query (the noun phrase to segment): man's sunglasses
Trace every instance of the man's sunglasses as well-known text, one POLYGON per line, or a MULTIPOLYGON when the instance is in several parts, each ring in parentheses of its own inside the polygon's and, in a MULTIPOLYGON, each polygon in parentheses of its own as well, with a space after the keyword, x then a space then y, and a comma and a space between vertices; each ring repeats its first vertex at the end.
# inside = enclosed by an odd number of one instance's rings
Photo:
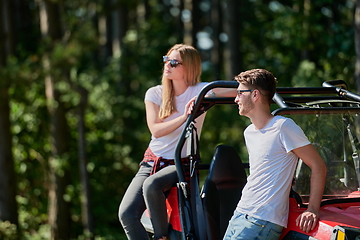
POLYGON ((252 92, 255 90, 246 89, 248 90, 237 90, 237 96, 241 97, 239 96, 241 95, 245 92, 252 92))
POLYGON ((179 64, 182 65, 182 63, 181 63, 177 60, 173 59, 169 59, 169 57, 167 56, 163 56, 163 62, 165 63, 170 62, 170 66, 173 68, 176 68, 179 64))
POLYGON ((245 92, 254 92, 252 91, 257 90, 261 93, 260 94, 265 96, 267 94, 265 94, 258 89, 248 89, 244 90, 237 90, 237 96, 241 97, 239 96, 241 95, 245 92))

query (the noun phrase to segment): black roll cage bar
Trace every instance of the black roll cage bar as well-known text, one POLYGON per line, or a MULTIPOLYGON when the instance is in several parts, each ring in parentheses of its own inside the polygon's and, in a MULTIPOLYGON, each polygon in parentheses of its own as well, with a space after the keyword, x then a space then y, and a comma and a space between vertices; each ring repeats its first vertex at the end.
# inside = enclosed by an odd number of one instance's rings
MULTIPOLYGON (((347 84, 342 80, 332 80, 330 81, 323 82, 322 87, 280 87, 276 88, 276 92, 273 98, 273 102, 279 107, 271 113, 275 115, 292 114, 298 114, 321 113, 325 114, 338 113, 360 113, 360 96, 347 90, 347 84), (323 104, 328 103, 332 105, 331 107, 313 107, 319 104, 323 104), (336 106, 340 103, 343 106, 336 106), (356 107, 349 105, 356 104, 356 107), (307 104, 309 105, 302 105, 299 103, 307 104)), ((188 196, 186 188, 186 182, 183 167, 181 163, 181 151, 188 135, 188 132, 192 125, 191 123, 199 116, 215 105, 224 104, 235 104, 234 98, 227 98, 205 97, 205 96, 211 89, 218 88, 238 88, 238 82, 234 81, 217 80, 210 83, 203 87, 195 102, 193 113, 189 115, 185 123, 185 127, 181 134, 176 147, 174 159, 177 170, 180 185, 184 193, 184 197, 188 196)))
MULTIPOLYGON (((206 233, 204 230, 204 216, 200 213, 203 211, 199 194, 196 192, 198 189, 196 177, 192 176, 195 169, 207 169, 201 164, 197 164, 201 161, 195 155, 195 159, 190 155, 191 162, 190 167, 192 184, 188 189, 183 166, 181 162, 181 152, 186 140, 190 140, 191 145, 198 140, 194 125, 195 119, 215 105, 228 104, 235 104, 234 98, 227 98, 205 97, 210 90, 216 88, 238 88, 238 82, 234 81, 214 81, 203 87, 196 100, 193 111, 188 117, 185 123, 185 126, 181 134, 176 147, 174 159, 179 181, 178 185, 180 218, 182 223, 183 229, 182 236, 186 239, 205 239, 206 233)), ((341 80, 333 80, 322 83, 322 87, 278 87, 274 96, 272 106, 278 106, 272 113, 273 115, 296 114, 315 114, 354 113, 360 114, 360 96, 347 90, 347 86, 345 82, 341 80)), ((358 180, 360 186, 360 172, 358 169, 358 180)), ((247 164, 247 169, 249 165, 247 162, 242 164, 247 164)), ((357 197, 354 201, 360 201, 357 197)), ((200 150, 196 149, 197 154, 200 150)))

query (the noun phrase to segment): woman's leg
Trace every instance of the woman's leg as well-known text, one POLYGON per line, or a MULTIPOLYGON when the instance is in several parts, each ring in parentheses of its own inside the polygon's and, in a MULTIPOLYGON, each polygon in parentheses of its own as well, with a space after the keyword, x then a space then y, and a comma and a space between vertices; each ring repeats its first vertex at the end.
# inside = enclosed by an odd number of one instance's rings
POLYGON ((175 166, 171 165, 162 169, 158 172, 146 179, 143 185, 143 190, 144 194, 145 202, 150 214, 154 230, 155 239, 161 239, 161 237, 168 235, 168 220, 164 192, 171 189, 178 179, 175 166))
POLYGON ((144 181, 150 176, 151 166, 141 166, 138 172, 133 179, 126 191, 121 202, 119 209, 119 219, 129 240, 148 240, 149 238, 147 233, 140 221, 141 217, 143 213, 146 208, 144 200, 143 195, 142 189, 144 181))

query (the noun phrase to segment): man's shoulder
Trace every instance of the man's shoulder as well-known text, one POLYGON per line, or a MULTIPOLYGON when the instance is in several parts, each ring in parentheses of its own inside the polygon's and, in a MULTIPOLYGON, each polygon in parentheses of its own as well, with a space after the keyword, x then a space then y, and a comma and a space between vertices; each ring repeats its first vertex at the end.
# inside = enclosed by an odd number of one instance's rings
POLYGON ((293 119, 287 117, 281 116, 276 116, 274 117, 276 124, 282 125, 280 126, 285 125, 297 125, 294 121, 293 119))

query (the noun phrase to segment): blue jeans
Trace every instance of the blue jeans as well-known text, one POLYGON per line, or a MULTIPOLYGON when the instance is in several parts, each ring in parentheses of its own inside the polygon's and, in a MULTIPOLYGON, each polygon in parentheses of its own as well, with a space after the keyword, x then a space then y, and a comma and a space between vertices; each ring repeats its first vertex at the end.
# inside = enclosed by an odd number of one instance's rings
POLYGON ((240 213, 235 210, 233 215, 229 222, 229 224, 223 239, 226 240, 238 240, 242 239, 247 240, 261 240, 259 239, 268 240, 278 240, 282 232, 283 227, 276 224, 249 216, 250 215, 240 213))

